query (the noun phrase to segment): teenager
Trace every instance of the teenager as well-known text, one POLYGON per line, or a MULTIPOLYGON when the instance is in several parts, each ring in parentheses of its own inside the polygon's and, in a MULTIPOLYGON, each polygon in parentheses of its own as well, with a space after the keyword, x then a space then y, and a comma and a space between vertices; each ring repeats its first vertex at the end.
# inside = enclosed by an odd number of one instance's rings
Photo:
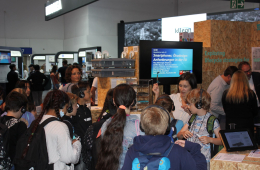
POLYGON ((196 115, 196 116, 193 122, 185 124, 184 126, 178 134, 177 136, 180 140, 184 138, 192 142, 197 143, 201 145, 201 153, 206 157, 207 163, 207 169, 209 170, 210 168, 211 150, 210 143, 217 145, 222 145, 222 144, 219 133, 220 127, 219 121, 216 118, 213 124, 213 128, 214 132, 213 136, 211 137, 207 129, 208 121, 212 114, 210 113, 209 112, 211 99, 209 94, 205 91, 201 89, 194 89, 189 93, 187 94, 186 103, 188 104, 188 108, 192 114, 196 115))
POLYGON ((126 84, 120 84, 114 88, 113 95, 113 99, 114 103, 117 108, 117 112, 113 117, 108 119, 102 126, 101 131, 101 141, 100 152, 98 157, 98 161, 95 169, 110 170, 117 170, 121 169, 124 163, 125 155, 128 149, 133 143, 133 138, 144 133, 139 131, 139 118, 135 115, 130 115, 130 108, 134 101, 136 97, 136 93, 132 87, 126 84))
MULTIPOLYGON (((146 135, 144 136, 138 136, 134 138, 133 145, 129 148, 125 157, 124 165, 122 169, 125 170, 130 170, 135 169, 135 166, 137 166, 141 169, 147 169, 144 167, 148 164, 135 164, 137 157, 141 163, 144 159, 152 156, 150 155, 155 155, 159 156, 163 155, 168 158, 163 161, 155 162, 153 165, 159 166, 160 163, 163 166, 168 166, 169 170, 186 170, 190 169, 197 170, 206 170, 206 161, 204 155, 200 151, 201 146, 188 141, 178 140, 174 145, 168 136, 164 135, 167 130, 169 125, 169 121, 170 117, 166 110, 160 106, 156 105, 151 105, 144 109, 141 114, 141 126, 144 131, 146 135), (142 159, 138 158, 141 154, 146 158, 142 159), (168 164, 166 160, 169 160, 168 164)), ((153 161, 153 158, 149 159, 153 161)))
MULTIPOLYGON (((8 167, 10 168, 14 165, 12 165, 16 151, 16 147, 18 139, 19 139, 26 130, 27 128, 26 124, 22 121, 20 121, 20 119, 24 112, 27 104, 27 100, 26 96, 15 91, 11 91, 13 92, 10 92, 6 99, 6 102, 5 109, 7 112, 7 114, 0 118, 0 124, 6 125, 8 128, 9 134, 9 138, 7 142, 9 143, 9 149, 7 152, 7 157, 8 161, 6 162, 11 162, 11 165, 8 167)), ((0 165, 4 166, 3 165, 3 162, 1 160, 0 165)))

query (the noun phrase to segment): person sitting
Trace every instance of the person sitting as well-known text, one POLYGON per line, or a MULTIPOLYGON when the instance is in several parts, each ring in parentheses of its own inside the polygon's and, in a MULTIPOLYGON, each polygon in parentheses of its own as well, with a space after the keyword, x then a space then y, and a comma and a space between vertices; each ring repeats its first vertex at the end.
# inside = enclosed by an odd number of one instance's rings
POLYGON ((236 129, 243 128, 249 128, 252 134, 254 133, 254 118, 257 114, 258 112, 257 99, 256 95, 252 89, 251 91, 246 74, 241 70, 240 70, 236 72, 235 72, 232 77, 230 87, 228 90, 224 91, 222 98, 223 107, 226 115, 226 129, 230 129, 230 125, 228 124, 235 123, 235 127, 236 129))
POLYGON ((222 144, 219 133, 220 129, 220 125, 218 120, 210 113, 209 113, 211 98, 209 94, 210 93, 208 93, 202 89, 195 89, 190 92, 187 94, 186 101, 187 105, 188 103, 188 108, 193 115, 190 119, 188 123, 184 125, 184 126, 181 130, 177 135, 178 138, 181 139, 185 138, 189 141, 200 144, 201 146, 201 153, 206 157, 207 163, 207 169, 210 170, 210 164, 211 154, 213 151, 210 145, 211 143, 217 145, 222 145, 222 144), (208 128, 207 128, 209 120, 209 119, 214 118, 212 122, 212 127, 213 134, 208 133, 208 128), (191 119, 194 118, 193 120, 191 119))
POLYGON ((168 111, 171 118, 170 123, 171 130, 168 136, 172 138, 174 142, 175 141, 178 140, 177 136, 178 132, 182 129, 183 125, 183 122, 181 120, 175 119, 172 113, 173 110, 174 112, 174 103, 170 97, 166 94, 161 94, 157 99, 155 103, 156 104, 164 108, 168 111))
MULTIPOLYGON (((169 120, 170 118, 168 112, 163 107, 156 105, 150 105, 142 111, 141 116, 141 126, 146 135, 144 136, 138 136, 134 138, 133 144, 128 150, 126 154, 124 163, 123 170, 132 170, 134 166, 138 166, 135 163, 137 158, 141 155, 143 155, 150 160, 153 160, 153 156, 151 159, 148 155, 155 155, 159 156, 163 155, 168 158, 169 162, 169 170, 183 170, 194 169, 207 170, 206 161, 204 155, 200 151, 200 145, 188 141, 178 140, 175 145, 171 141, 171 140, 168 136, 164 135, 169 127, 169 120)), ((146 164, 139 164, 140 169, 145 169, 146 164)), ((163 162, 158 162, 158 163, 166 165, 167 160, 163 162)))

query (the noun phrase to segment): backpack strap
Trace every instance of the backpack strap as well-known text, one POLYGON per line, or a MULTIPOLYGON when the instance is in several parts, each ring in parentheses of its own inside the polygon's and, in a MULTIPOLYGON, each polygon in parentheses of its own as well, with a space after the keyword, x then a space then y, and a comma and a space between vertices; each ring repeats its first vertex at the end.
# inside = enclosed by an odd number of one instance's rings
POLYGON ((73 84, 71 83, 70 83, 67 88, 66 92, 68 92, 69 87, 73 84))
MULTIPOLYGON (((207 130, 209 134, 209 137, 213 138, 214 130, 214 123, 217 118, 213 115, 212 115, 208 118, 207 123, 207 130)), ((210 142, 211 157, 213 157, 214 153, 214 149, 213 145, 215 144, 211 143, 210 142)))
POLYGON ((189 127, 188 125, 188 129, 190 129, 191 125, 195 119, 197 115, 198 114, 192 114, 192 115, 189 120, 188 123, 189 127))
POLYGON ((58 120, 59 119, 55 117, 52 117, 48 118, 42 122, 39 126, 40 127, 44 128, 42 127, 44 127, 49 123, 56 120, 57 122, 58 120))

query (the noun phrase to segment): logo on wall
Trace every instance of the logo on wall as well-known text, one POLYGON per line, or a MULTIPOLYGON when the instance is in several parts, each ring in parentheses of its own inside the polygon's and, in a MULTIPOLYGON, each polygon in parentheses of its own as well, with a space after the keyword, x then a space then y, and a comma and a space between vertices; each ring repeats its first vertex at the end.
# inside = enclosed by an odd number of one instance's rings
POLYGON ((175 28, 175 33, 179 33, 186 32, 190 33, 191 32, 191 28, 185 27, 181 28, 175 28))

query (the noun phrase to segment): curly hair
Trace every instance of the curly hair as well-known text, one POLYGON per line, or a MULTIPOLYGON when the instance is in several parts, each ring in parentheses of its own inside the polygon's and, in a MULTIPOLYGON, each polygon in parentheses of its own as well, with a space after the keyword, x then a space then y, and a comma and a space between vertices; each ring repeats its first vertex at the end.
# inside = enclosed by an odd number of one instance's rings
POLYGON ((42 119, 43 115, 49 111, 49 109, 54 109, 57 116, 61 121, 62 119, 59 112, 60 106, 63 105, 63 107, 67 104, 69 103, 69 99, 68 95, 64 92, 60 90, 52 90, 54 91, 50 91, 46 96, 43 103, 43 108, 41 113, 37 119, 35 121, 33 125, 32 132, 29 138, 27 143, 27 147, 24 149, 22 157, 24 158, 26 155, 29 149, 30 144, 33 138, 33 136, 38 126, 42 119))
POLYGON ((118 108, 120 105, 124 105, 127 108, 129 108, 134 100, 136 96, 134 89, 130 86, 126 84, 121 84, 117 86, 116 86, 113 93, 114 102, 117 108, 117 112, 114 116, 110 123, 109 123, 105 132, 101 140, 101 147, 97 162, 96 169, 109 170, 117 170, 119 166, 119 158, 123 150, 122 144, 123 140, 124 129, 126 121, 126 113, 124 109, 118 108))
POLYGON ((71 79, 72 71, 75 67, 76 68, 78 69, 81 75, 82 75, 82 69, 78 66, 80 65, 73 65, 69 66, 66 70, 65 75, 65 79, 69 84, 71 81, 71 79))

